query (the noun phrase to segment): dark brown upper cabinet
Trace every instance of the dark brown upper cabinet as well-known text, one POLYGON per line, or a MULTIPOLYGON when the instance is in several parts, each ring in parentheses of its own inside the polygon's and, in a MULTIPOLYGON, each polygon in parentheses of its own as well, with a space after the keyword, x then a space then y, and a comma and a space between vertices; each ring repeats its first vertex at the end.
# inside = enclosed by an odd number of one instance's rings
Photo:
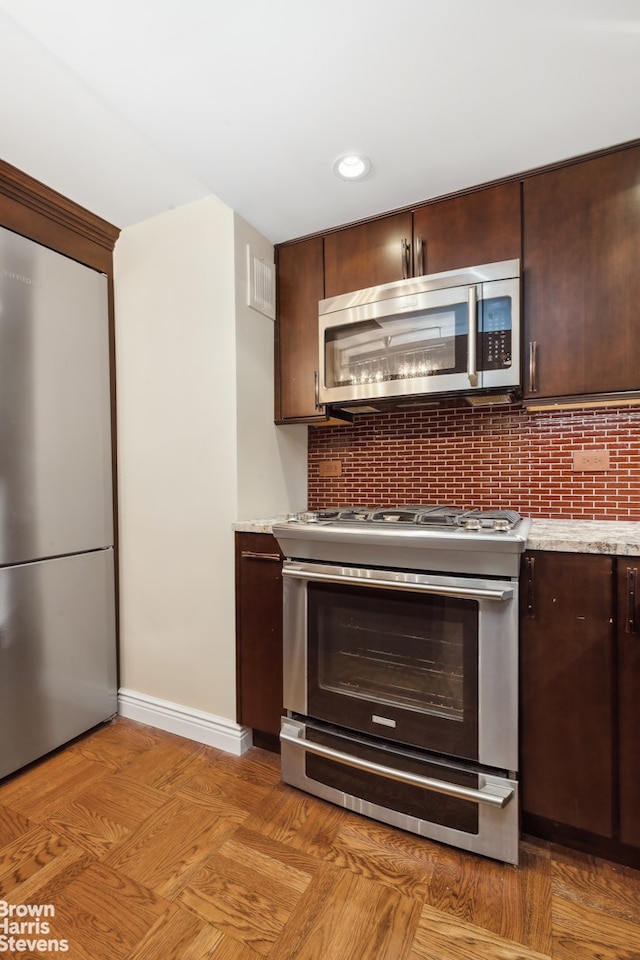
POLYGON ((523 189, 524 243, 525 397, 530 400, 613 393, 640 389, 640 324, 637 317, 640 300, 640 271, 637 264, 640 247, 640 147, 636 146, 583 161, 525 179, 523 189))
POLYGON ((324 296, 323 255, 323 237, 314 237, 309 239, 284 245, 277 249, 277 310, 275 344, 275 422, 322 422, 328 420, 325 410, 317 404, 318 346, 318 303, 324 296))
POLYGON ((418 249, 422 248, 421 273, 430 274, 521 257, 521 186, 518 180, 426 205, 413 212, 414 236, 419 239, 418 249))
POLYGON ((425 205, 410 212, 399 213, 332 232, 325 237, 325 296, 329 297, 414 276, 434 273, 503 260, 521 258, 521 220, 520 183, 515 181, 425 205))
POLYGON ((412 213, 406 212, 386 216, 380 219, 363 223, 336 231, 325 236, 325 296, 330 297, 391 282, 413 274, 412 251, 412 213))

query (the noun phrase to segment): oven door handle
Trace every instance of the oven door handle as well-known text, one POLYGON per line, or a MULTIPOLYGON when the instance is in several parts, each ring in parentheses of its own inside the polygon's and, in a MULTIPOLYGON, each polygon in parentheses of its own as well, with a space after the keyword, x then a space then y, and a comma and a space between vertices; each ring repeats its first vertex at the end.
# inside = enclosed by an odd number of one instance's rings
POLYGON ((346 754, 329 747, 308 740, 302 735, 303 731, 298 726, 288 725, 284 720, 280 736, 280 740, 314 754, 371 774, 375 774, 401 783, 419 787, 449 796, 502 809, 512 798, 514 791, 509 787, 501 787, 495 784, 486 784, 480 788, 476 789, 407 772, 346 754), (288 733, 287 728, 294 732, 288 733))
POLYGON ((283 568, 283 577, 290 577, 310 581, 316 581, 400 590, 417 592, 475 600, 494 600, 503 601, 513 598, 513 589, 508 587, 499 589, 464 587, 460 586, 456 587, 415 582, 408 582, 375 578, 357 578, 346 575, 311 572, 302 568, 283 568))

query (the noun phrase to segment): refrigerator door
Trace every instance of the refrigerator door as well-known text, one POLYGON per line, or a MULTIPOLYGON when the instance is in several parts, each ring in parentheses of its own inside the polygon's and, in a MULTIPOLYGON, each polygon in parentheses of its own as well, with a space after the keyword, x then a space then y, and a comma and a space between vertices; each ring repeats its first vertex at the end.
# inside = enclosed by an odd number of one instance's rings
POLYGON ((0 564, 8 564, 99 548, 113 543, 108 297, 106 276, 14 233, 0 227, 0 564))
POLYGON ((110 549, 0 569, 0 728, 3 732, 0 753, 0 777, 7 775, 114 715, 116 711, 116 661, 114 600, 114 551, 110 549))

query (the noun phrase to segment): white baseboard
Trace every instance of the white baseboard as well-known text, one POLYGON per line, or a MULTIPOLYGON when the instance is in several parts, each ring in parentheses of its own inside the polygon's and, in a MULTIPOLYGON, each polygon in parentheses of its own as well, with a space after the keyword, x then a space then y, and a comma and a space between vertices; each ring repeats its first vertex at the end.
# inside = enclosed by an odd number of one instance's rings
POLYGON ((252 730, 224 718, 175 703, 166 701, 127 689, 121 688, 118 693, 118 714, 122 716, 219 749, 225 752, 240 756, 252 746, 252 730))

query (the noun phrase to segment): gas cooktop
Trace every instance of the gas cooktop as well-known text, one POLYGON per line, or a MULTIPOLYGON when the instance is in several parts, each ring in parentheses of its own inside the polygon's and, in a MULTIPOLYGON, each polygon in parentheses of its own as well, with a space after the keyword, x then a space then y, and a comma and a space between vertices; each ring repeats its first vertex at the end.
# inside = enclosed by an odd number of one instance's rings
POLYGON ((426 505, 384 506, 374 508, 354 506, 303 512, 273 525, 273 532, 286 558, 353 565, 357 564, 413 570, 438 570, 473 574, 518 576, 520 557, 525 548, 531 521, 510 510, 473 510, 433 504, 426 505))
POLYGON ((506 510, 471 510, 441 505, 409 505, 396 507, 383 506, 374 508, 362 507, 348 507, 330 508, 300 514, 293 518, 293 522, 303 522, 385 524, 412 525, 418 527, 426 527, 463 528, 470 531, 489 530, 506 532, 515 528, 522 519, 517 512, 506 510))

